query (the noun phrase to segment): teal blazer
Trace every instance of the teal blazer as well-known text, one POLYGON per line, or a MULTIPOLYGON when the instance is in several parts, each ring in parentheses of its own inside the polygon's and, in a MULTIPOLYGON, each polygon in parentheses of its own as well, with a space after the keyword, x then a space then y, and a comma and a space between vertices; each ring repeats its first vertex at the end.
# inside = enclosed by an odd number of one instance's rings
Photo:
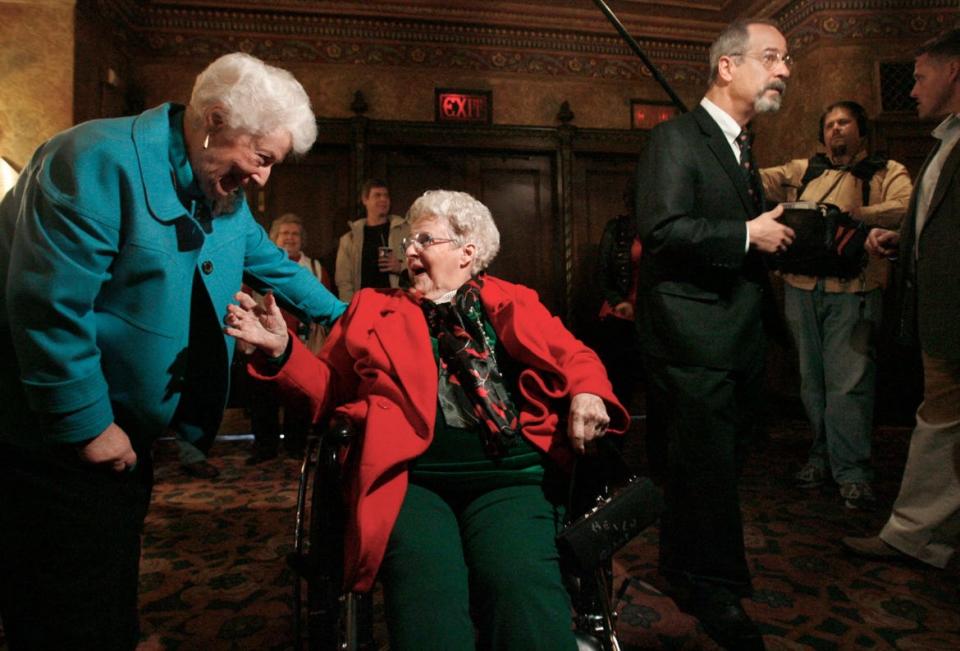
POLYGON ((90 440, 115 421, 141 450, 167 429, 189 383, 184 376, 188 364, 205 371, 202 391, 190 390, 192 422, 177 423, 189 439, 215 435, 227 396, 234 340, 221 332, 226 309, 243 282, 261 292, 272 288, 280 302, 302 319, 332 323, 346 308, 305 269, 289 260, 255 221, 241 194, 232 213, 219 215, 205 225, 195 220, 178 196, 170 160, 171 112, 182 108, 166 103, 134 117, 91 121, 65 131, 40 147, 0 206, 0 353, 3 357, 0 386, 0 440, 28 447, 90 440), (191 307, 199 305, 204 309, 195 317, 191 334, 191 307), (200 291, 200 300, 191 301, 191 291, 200 291))

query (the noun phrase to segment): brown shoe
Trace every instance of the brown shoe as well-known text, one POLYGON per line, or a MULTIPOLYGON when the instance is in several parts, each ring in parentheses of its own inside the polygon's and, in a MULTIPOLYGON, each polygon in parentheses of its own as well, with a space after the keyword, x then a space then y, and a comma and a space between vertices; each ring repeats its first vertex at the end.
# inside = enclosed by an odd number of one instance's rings
POLYGON ((875 560, 908 560, 910 557, 897 549, 889 545, 877 536, 870 537, 844 537, 841 542, 847 551, 859 556, 875 560))

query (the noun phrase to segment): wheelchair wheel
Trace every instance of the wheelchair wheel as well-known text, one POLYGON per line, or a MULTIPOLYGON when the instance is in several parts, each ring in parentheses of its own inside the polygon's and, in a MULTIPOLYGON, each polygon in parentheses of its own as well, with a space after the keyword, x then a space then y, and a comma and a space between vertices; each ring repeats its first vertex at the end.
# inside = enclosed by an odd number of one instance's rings
POLYGON ((293 625, 297 651, 376 651, 377 647, 372 638, 372 600, 370 595, 343 594, 343 535, 346 517, 342 496, 341 472, 338 457, 341 445, 349 439, 350 431, 331 427, 318 438, 312 438, 306 447, 299 483, 294 549, 287 559, 296 576, 293 593, 293 625))
POLYGON ((616 602, 612 589, 612 562, 607 562, 597 568, 592 576, 582 575, 573 579, 568 587, 571 593, 575 612, 574 623, 574 631, 577 638, 579 651, 621 651, 615 628, 617 615, 614 609, 616 602))
POLYGON ((308 636, 304 624, 307 606, 304 599, 307 588, 307 579, 305 574, 308 568, 304 567, 307 557, 307 534, 309 527, 308 497, 314 484, 315 471, 318 442, 317 437, 308 437, 299 476, 294 537, 294 550, 287 560, 294 574, 294 580, 292 600, 292 623, 295 647, 299 651, 303 648, 308 636))

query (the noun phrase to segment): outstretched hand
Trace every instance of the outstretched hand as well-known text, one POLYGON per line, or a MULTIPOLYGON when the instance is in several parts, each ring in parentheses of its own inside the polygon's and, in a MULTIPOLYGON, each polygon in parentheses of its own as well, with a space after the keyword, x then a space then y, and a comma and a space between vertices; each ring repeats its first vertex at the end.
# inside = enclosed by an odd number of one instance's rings
POLYGON ((250 295, 241 291, 236 293, 234 297, 239 304, 228 304, 227 309, 228 313, 225 319, 225 333, 236 338, 240 342, 247 345, 244 350, 251 351, 253 347, 258 348, 271 357, 279 357, 286 349, 289 339, 287 325, 272 293, 268 292, 264 297, 263 304, 259 305, 250 295))
POLYGON ((874 228, 870 230, 864 246, 867 251, 871 254, 878 257, 887 257, 897 255, 900 236, 898 232, 880 228, 874 228))

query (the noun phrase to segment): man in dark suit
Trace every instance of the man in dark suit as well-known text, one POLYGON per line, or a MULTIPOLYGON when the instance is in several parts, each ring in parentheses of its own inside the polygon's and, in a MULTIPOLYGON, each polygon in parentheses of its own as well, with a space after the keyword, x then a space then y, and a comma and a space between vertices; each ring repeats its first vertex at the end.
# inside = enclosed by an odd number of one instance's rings
POLYGON ((773 24, 763 21, 739 21, 729 26, 712 45, 710 87, 697 109, 653 129, 637 171, 637 217, 645 252, 641 267, 641 335, 654 393, 663 397, 669 451, 665 487, 667 510, 661 525, 660 567, 680 608, 698 617, 709 635, 728 649, 764 649, 760 632, 741 607, 740 599, 751 594, 751 580, 745 557, 737 483, 745 439, 752 426, 765 356, 760 302, 768 284, 762 255, 785 250, 792 241, 793 231, 777 221, 783 208, 763 212, 762 189, 752 164, 745 126, 758 113, 778 110, 791 63, 785 38, 773 24))
POLYGON ((915 61, 915 85, 910 95, 916 99, 921 120, 947 116, 932 134, 939 142, 919 173, 907 216, 900 233, 883 229, 871 230, 866 247, 876 255, 892 255, 899 249, 896 280, 902 300, 900 324, 900 336, 920 344, 924 375, 924 401, 919 407, 900 490, 890 517, 878 536, 842 539, 845 546, 854 553, 875 559, 914 558, 940 568, 946 567, 956 549, 960 535, 960 326, 960 257, 956 256, 960 237, 960 29, 953 29, 923 45, 915 61))

